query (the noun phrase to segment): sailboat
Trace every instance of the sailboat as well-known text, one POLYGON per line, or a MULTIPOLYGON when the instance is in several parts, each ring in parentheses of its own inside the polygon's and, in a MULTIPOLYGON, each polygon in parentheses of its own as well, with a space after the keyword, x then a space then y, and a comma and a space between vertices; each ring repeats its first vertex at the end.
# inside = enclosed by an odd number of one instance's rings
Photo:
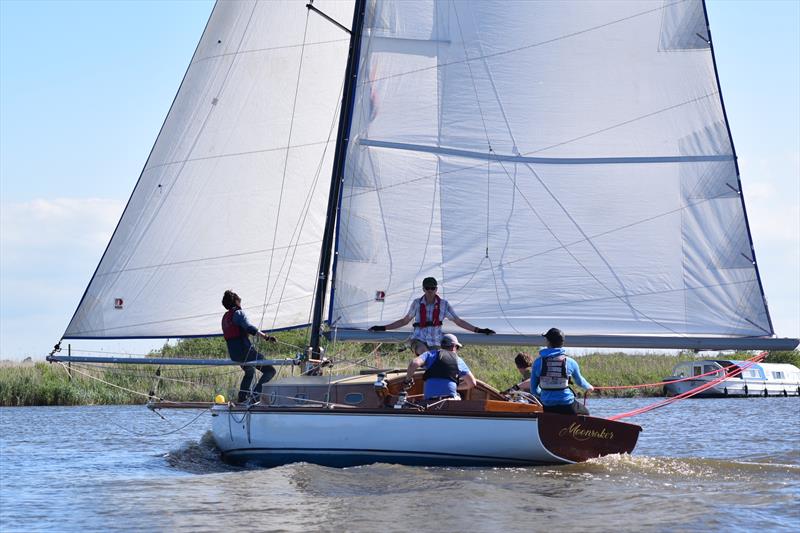
POLYGON ((705 5, 701 0, 547 1, 354 0, 274 1, 217 2, 170 110, 114 234, 64 334, 63 339, 178 338, 220 335, 220 295, 233 286, 265 332, 310 326, 310 345, 302 357, 271 362, 304 365, 304 375, 277 378, 265 386, 259 405, 214 404, 211 429, 225 459, 273 465, 300 460, 342 466, 384 461, 430 465, 518 465, 567 463, 634 450, 641 427, 596 417, 547 414, 537 404, 512 401, 481 381, 464 399, 424 408, 402 399, 402 372, 343 375, 321 369, 323 335, 334 341, 399 342, 409 336, 408 330, 374 333, 367 328, 403 316, 426 276, 434 276, 461 317, 497 331, 497 336, 460 335, 464 344, 541 344, 540 333, 555 325, 567 332, 568 347, 732 349, 792 349, 799 340, 775 338, 752 244, 737 163, 718 80, 705 5), (388 395, 376 395, 374 383, 386 382, 388 395))

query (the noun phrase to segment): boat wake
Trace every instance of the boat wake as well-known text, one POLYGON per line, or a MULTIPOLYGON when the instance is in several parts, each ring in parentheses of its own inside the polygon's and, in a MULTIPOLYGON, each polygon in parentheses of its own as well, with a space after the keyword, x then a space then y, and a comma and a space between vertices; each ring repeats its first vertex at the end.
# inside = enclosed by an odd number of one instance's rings
POLYGON ((202 474, 226 472, 241 470, 241 468, 226 464, 222 461, 220 451, 214 442, 212 433, 209 429, 198 441, 186 441, 179 449, 170 451, 163 456, 170 467, 186 472, 196 474, 202 474))
POLYGON ((770 462, 697 458, 685 458, 621 455, 606 456, 568 467, 582 470, 587 473, 599 475, 607 474, 636 476, 645 475, 650 478, 664 480, 682 478, 697 480, 704 479, 722 481, 756 481, 775 476, 800 476, 800 465, 770 462))

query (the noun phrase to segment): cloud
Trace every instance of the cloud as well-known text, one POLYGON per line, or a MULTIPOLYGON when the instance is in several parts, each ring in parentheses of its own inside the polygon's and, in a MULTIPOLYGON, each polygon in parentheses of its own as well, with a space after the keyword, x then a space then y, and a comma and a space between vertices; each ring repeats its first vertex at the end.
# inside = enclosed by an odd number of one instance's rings
POLYGON ((0 356, 9 358, 24 353, 44 353, 57 341, 84 291, 122 212, 125 203, 118 200, 95 198, 68 198, 40 199, 19 203, 5 203, 0 206, 0 306, 0 356))
POLYGON ((78 247, 84 249, 105 245, 122 212, 123 204, 118 200, 95 198, 59 198, 51 200, 39 198, 29 202, 19 203, 3 204, 0 219, 2 230, 0 241, 4 246, 33 249, 51 246, 78 247))

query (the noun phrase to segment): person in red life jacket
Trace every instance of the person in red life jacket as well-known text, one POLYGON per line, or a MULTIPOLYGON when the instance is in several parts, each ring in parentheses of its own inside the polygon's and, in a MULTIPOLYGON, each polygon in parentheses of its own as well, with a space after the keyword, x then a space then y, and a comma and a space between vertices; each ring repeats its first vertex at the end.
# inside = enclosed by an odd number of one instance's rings
POLYGON ((416 355, 420 355, 428 351, 439 347, 442 339, 442 323, 446 317, 462 328, 471 332, 491 335, 496 332, 487 328, 479 328, 458 317, 447 300, 440 298, 437 293, 438 287, 437 279, 429 276, 423 280, 424 295, 420 298, 413 300, 406 316, 387 325, 373 326, 368 331, 384 331, 403 327, 413 320, 414 331, 410 338, 410 344, 416 355))
POLYGON ((578 363, 573 359, 567 356, 563 348, 565 337, 562 331, 556 328, 552 328, 542 335, 547 339, 547 348, 540 350, 540 357, 535 360, 532 367, 530 379, 518 384, 518 387, 533 392, 539 389, 539 395, 544 411, 552 413, 590 415, 588 409, 581 403, 577 401, 573 392, 569 386, 570 380, 590 392, 594 387, 581 375, 578 363))
MULTIPOLYGON (((222 318, 222 328, 229 355, 233 361, 241 363, 266 359, 251 344, 249 335, 256 335, 269 342, 275 342, 276 338, 266 335, 250 323, 241 308, 241 299, 236 293, 230 290, 226 290, 222 299, 222 304, 227 310, 222 318)), ((244 376, 240 385, 237 401, 241 403, 247 402, 250 392, 250 387, 257 368, 261 373, 261 377, 253 389, 253 394, 257 400, 261 392, 262 386, 273 378, 276 373, 275 368, 269 364, 260 366, 241 366, 244 376)))
POLYGON ((436 349, 423 353, 411 361, 408 367, 404 387, 408 389, 413 383, 413 377, 418 368, 425 368, 423 393, 425 401, 433 401, 445 398, 460 399, 457 391, 475 387, 477 382, 466 363, 457 354, 458 349, 462 346, 454 334, 444 334, 441 339, 441 349, 436 349))

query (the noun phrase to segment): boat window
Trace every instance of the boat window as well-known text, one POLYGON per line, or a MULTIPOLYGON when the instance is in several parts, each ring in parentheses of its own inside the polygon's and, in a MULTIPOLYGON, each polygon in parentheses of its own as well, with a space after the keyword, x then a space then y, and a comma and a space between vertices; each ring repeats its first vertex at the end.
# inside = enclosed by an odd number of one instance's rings
POLYGON ((697 365, 699 366, 694 366, 694 371, 693 376, 698 376, 702 374, 703 372, 702 368, 704 367, 697 365))
POLYGON ((295 403, 302 405, 306 405, 308 403, 304 401, 308 397, 307 394, 303 393, 299 393, 294 396, 295 403))
POLYGON ((676 367, 674 371, 674 375, 680 377, 688 377, 690 369, 690 366, 685 364, 681 364, 676 367))
MULTIPOLYGON (((703 373, 708 373, 717 370, 717 367, 714 365, 704 365, 703 369, 703 373)), ((708 376, 711 377, 713 376, 708 376)))
POLYGON ((277 392, 273 390, 269 395, 268 398, 268 404, 271 405, 275 405, 275 404, 277 400, 277 392))
POLYGON ((344 402, 348 404, 355 405, 360 404, 364 399, 364 395, 361 393, 348 393, 344 398, 344 402))
POLYGON ((784 379, 784 373, 781 371, 773 371, 772 374, 773 378, 776 379, 784 379))

